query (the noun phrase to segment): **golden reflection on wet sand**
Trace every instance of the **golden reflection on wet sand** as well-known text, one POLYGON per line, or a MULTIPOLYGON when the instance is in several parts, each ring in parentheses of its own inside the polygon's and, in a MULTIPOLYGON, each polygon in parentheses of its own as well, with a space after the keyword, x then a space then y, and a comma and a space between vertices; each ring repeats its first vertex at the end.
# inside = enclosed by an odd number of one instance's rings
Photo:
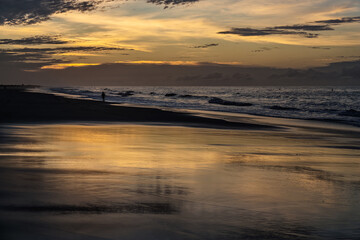
POLYGON ((235 237, 251 239, 312 239, 342 236, 354 237, 359 235, 360 206, 358 202, 360 190, 359 149, 350 146, 358 144, 358 139, 347 137, 349 148, 344 148, 344 138, 336 134, 317 132, 287 132, 223 130, 166 126, 118 125, 32 125, 28 126, 13 126, 1 129, 0 154, 0 195, 7 197, 0 199, 1 211, 5 213, 0 219, 0 229, 5 236, 21 238, 25 236, 29 239, 44 239, 58 235, 63 239, 81 236, 85 239, 150 239, 177 239, 190 238, 231 239, 235 237), (14 231, 21 224, 30 224, 32 230, 14 231))

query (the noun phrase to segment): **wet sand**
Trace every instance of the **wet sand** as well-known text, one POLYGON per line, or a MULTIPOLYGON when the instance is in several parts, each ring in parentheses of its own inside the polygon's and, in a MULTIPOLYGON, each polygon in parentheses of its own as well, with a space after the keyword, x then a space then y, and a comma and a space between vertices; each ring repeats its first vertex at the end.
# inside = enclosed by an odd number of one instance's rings
MULTIPOLYGON (((64 118, 65 124, 55 121, 32 123, 35 118, 26 119, 0 124, 0 239, 7 239, 324 239, 360 239, 360 132, 359 128, 300 121, 301 122, 254 117, 221 116, 220 122, 240 122, 240 129, 234 129, 235 125, 217 128, 215 124, 198 124, 203 128, 185 127, 182 121, 170 121, 171 125, 163 126, 108 122, 96 123, 79 119, 74 121, 64 118), (269 125, 275 128, 243 128, 254 121, 257 126, 269 125)), ((56 97, 57 101, 68 101, 80 108, 83 103, 56 97)), ((210 119, 208 114, 199 113, 199 119, 210 119)), ((188 122, 192 127, 193 115, 181 114, 192 121, 188 122)), ((106 106, 113 107, 102 103, 95 103, 102 108, 106 106)))

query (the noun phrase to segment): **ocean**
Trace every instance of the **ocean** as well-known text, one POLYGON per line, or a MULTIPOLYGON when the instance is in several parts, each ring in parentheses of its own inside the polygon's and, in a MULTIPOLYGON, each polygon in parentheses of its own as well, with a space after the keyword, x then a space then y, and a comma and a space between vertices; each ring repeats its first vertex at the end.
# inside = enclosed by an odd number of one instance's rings
POLYGON ((106 95, 106 101, 117 103, 122 103, 138 105, 184 109, 227 112, 236 113, 254 114, 256 115, 287 118, 334 121, 357 126, 360 126, 360 87, 132 87, 102 86, 100 87, 73 87, 47 88, 46 91, 71 95, 77 98, 83 98, 97 100, 101 100, 101 93, 104 91, 106 95))

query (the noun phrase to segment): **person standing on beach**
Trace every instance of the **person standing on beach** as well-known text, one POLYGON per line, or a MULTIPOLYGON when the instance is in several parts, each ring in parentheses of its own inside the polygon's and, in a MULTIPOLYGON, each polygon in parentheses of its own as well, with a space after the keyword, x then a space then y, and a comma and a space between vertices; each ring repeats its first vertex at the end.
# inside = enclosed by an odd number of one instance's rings
POLYGON ((103 102, 105 102, 105 98, 106 96, 104 92, 102 92, 101 97, 102 95, 103 102))

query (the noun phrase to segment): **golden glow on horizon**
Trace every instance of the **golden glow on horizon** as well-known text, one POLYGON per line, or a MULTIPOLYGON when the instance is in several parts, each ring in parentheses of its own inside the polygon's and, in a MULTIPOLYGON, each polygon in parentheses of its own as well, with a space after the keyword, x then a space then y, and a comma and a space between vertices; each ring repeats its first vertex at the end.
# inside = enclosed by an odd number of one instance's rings
POLYGON ((65 64, 57 64, 45 66, 41 67, 41 69, 63 69, 71 67, 79 67, 92 66, 96 66, 101 64, 99 63, 69 63, 65 64))
MULTIPOLYGON (((125 64, 131 64, 138 65, 142 64, 165 65, 182 66, 180 65, 187 66, 198 66, 206 64, 231 65, 235 66, 238 65, 240 66, 243 65, 241 62, 207 62, 185 61, 151 61, 144 60, 142 61, 117 61, 114 63, 125 64)), ((73 67, 80 67, 95 66, 102 65, 102 63, 67 63, 65 64, 56 64, 44 66, 39 69, 43 70, 47 70, 50 69, 55 70, 59 70, 68 68, 73 67)), ((25 70, 29 72, 35 72, 39 70, 37 70, 25 70)))
POLYGON ((66 52, 68 53, 64 53, 54 54, 54 56, 101 56, 101 54, 88 53, 74 52, 66 52))
POLYGON ((158 61, 144 60, 140 60, 138 61, 117 61, 114 63, 132 64, 147 64, 164 65, 199 65, 199 62, 193 61, 158 61))
MULTIPOLYGON (((189 61, 155 61, 147 60, 144 60, 140 61, 117 61, 114 63, 133 64, 146 64, 165 65, 201 65, 205 64, 205 62, 189 61)), ((206 64, 214 64, 233 65, 242 65, 242 63, 240 62, 206 62, 206 64)))

